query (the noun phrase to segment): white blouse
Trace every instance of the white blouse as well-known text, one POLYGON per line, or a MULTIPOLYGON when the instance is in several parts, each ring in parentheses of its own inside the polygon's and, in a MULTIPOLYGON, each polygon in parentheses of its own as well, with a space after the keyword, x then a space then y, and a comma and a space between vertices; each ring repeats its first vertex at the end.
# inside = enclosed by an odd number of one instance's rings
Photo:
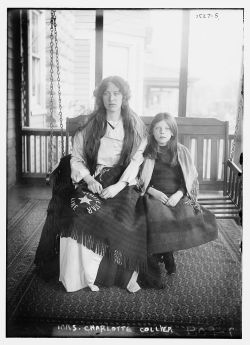
MULTIPOLYGON (((108 124, 105 135, 101 138, 100 143, 97 159, 97 167, 94 176, 95 176, 101 171, 103 167, 112 167, 119 161, 120 155, 122 148, 124 136, 124 130, 122 120, 113 128, 108 124)), ((71 177, 73 182, 77 183, 86 176, 90 174, 90 172, 86 165, 86 160, 83 154, 83 135, 81 131, 75 135, 74 139, 72 151, 70 165, 71 163, 71 177)), ((143 161, 143 153, 147 143, 146 139, 143 139, 137 150, 131 159, 129 164, 122 175, 119 181, 126 182, 130 185, 137 183, 135 179, 138 173, 139 168, 143 161)))

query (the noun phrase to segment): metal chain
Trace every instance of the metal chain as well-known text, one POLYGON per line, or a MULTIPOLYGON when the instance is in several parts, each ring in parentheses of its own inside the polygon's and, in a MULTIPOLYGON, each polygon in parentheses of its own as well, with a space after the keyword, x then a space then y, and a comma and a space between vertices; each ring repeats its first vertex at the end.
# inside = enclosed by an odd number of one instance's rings
POLYGON ((26 91, 25 73, 24 64, 24 57, 23 54, 20 58, 21 70, 21 90, 22 108, 22 125, 25 126, 27 125, 27 114, 26 91))
POLYGON ((232 161, 233 160, 234 152, 235 154, 236 143, 238 131, 238 119, 237 117, 236 122, 235 131, 232 143, 230 155, 229 159, 232 161))
POLYGON ((53 104, 54 106, 53 97, 53 44, 54 46, 53 40, 54 36, 53 32, 54 28, 54 14, 52 9, 51 11, 50 30, 50 133, 49 152, 49 173, 53 172, 52 171, 52 167, 53 163, 52 164, 53 156, 52 152, 53 150, 53 104))
POLYGON ((60 71, 59 58, 58 45, 57 28, 56 17, 55 12, 57 11, 53 10, 54 20, 54 24, 55 42, 55 50, 56 58, 57 76, 58 95, 58 102, 59 112, 58 112, 60 119, 61 137, 61 153, 63 157, 65 155, 64 150, 64 146, 63 129, 63 125, 62 106, 61 96, 60 77, 60 71))
POLYGON ((237 102, 239 102, 237 110, 237 116, 235 128, 234 136, 231 148, 230 155, 229 159, 230 159, 232 162, 236 147, 236 143, 238 139, 239 134, 240 118, 240 114, 244 113, 243 112, 243 77, 241 80, 241 86, 239 101, 237 102))

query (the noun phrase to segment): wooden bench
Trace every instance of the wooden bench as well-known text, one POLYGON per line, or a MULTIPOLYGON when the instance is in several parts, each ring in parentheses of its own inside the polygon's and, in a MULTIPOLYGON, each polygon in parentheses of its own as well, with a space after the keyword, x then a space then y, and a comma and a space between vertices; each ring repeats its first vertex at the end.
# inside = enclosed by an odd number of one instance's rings
MULTIPOLYGON (((231 188, 229 193, 229 177, 236 176, 235 167, 228 163, 229 151, 228 142, 229 126, 228 121, 222 121, 212 118, 176 117, 178 128, 178 140, 189 149, 199 174, 199 179, 200 191, 206 193, 206 195, 214 195, 220 191, 221 193, 213 198, 209 197, 202 197, 201 193, 199 199, 200 203, 213 211, 218 218, 238 218, 239 205, 234 201, 239 199, 238 193, 241 189, 239 184, 234 177, 234 185, 231 181, 231 188)), ((66 118, 66 155, 71 151, 71 139, 78 128, 86 123, 88 116, 81 115, 76 118, 66 118)), ((148 128, 153 118, 152 117, 141 117, 148 128)))

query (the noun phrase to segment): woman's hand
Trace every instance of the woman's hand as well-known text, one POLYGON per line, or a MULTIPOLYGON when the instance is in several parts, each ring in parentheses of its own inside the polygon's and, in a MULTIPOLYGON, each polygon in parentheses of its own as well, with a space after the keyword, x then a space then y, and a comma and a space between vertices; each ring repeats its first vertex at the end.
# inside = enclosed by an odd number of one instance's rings
POLYGON ((177 191, 177 192, 171 195, 168 200, 166 204, 168 206, 175 207, 183 196, 183 192, 181 191, 177 191))
POLYGON ((115 197, 127 184, 124 182, 116 182, 118 183, 109 186, 102 190, 101 194, 99 195, 103 198, 106 199, 115 197))
POLYGON ((101 184, 97 181, 90 175, 87 175, 84 179, 87 184, 88 188, 91 192, 95 194, 96 193, 100 194, 102 192, 103 188, 101 184))
POLYGON ((149 187, 147 191, 147 193, 154 197, 156 199, 160 201, 164 204, 166 204, 167 203, 169 198, 168 199, 167 195, 160 191, 152 187, 149 187))

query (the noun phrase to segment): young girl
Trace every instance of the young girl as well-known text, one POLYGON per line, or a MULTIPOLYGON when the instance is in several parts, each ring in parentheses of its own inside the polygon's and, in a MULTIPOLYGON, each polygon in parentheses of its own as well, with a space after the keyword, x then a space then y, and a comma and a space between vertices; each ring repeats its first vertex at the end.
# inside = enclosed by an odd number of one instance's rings
POLYGON ((158 260, 164 263, 168 274, 175 273, 176 269, 173 253, 175 251, 194 247, 216 239, 218 231, 215 216, 210 212, 198 204, 196 200, 198 188, 197 172, 187 148, 181 144, 177 142, 177 124, 174 118, 167 113, 158 113, 153 120, 149 132, 149 141, 144 153, 145 160, 142 169, 140 179, 146 209, 148 229, 148 250, 150 255, 155 254, 158 260))

